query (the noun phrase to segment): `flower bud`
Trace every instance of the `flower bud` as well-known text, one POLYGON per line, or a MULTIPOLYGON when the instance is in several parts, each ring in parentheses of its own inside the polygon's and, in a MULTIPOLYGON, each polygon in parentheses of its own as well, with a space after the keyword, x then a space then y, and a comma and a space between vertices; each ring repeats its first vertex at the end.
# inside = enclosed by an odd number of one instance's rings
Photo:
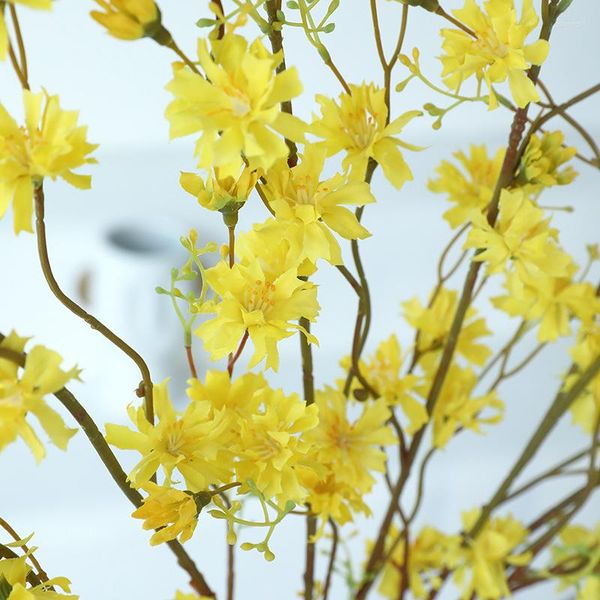
POLYGON ((134 40, 146 37, 154 37, 162 28, 160 11, 154 0, 95 0, 106 12, 96 11, 91 12, 92 18, 105 27, 112 36, 124 40, 134 40))

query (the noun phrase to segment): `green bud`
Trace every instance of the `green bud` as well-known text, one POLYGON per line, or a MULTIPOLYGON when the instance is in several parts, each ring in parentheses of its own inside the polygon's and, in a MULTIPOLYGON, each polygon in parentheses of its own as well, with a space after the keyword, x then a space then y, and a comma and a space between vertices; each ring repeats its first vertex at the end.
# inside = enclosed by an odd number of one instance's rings
POLYGON ((196 22, 196 26, 200 28, 211 27, 215 26, 217 24, 217 20, 215 19, 205 18, 201 18, 197 21, 196 22))
POLYGON ((335 28, 335 23, 331 22, 333 23, 329 23, 324 27, 323 27, 322 31, 327 34, 333 32, 335 28))
POLYGON ((440 6, 438 0, 400 0, 405 4, 416 7, 420 7, 431 12, 435 12, 440 6))
POLYGON ((293 0, 289 0, 286 4, 287 7, 293 10, 298 10, 299 8, 299 6, 297 2, 293 0))

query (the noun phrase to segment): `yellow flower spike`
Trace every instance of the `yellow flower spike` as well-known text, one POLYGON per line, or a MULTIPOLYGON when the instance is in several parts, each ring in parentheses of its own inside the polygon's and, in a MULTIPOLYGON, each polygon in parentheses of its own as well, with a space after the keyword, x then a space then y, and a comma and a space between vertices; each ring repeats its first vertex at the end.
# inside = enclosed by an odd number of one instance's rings
POLYGON ((443 216, 453 229, 469 221, 474 210, 483 212, 489 203, 499 175, 505 151, 502 147, 493 156, 489 157, 485 146, 471 145, 469 154, 459 151, 453 154, 460 165, 462 170, 449 161, 444 160, 436 169, 437 178, 428 181, 428 188, 435 193, 446 193, 448 201, 454 204, 452 208, 445 212, 443 216))
POLYGON ((344 394, 330 387, 324 389, 317 391, 315 402, 319 409, 319 425, 304 436, 313 447, 313 454, 317 464, 322 465, 334 472, 337 482, 365 492, 369 492, 375 482, 373 472, 385 473, 385 453, 380 447, 398 443, 394 433, 386 424, 391 414, 384 399, 373 402, 364 403, 361 416, 352 422, 348 415, 348 405, 344 394))
POLYGON ((280 103, 301 94, 302 86, 296 69, 292 67, 280 73, 274 72, 282 57, 268 53, 260 39, 249 45, 243 37, 234 33, 227 33, 223 38, 210 40, 210 51, 205 40, 199 40, 198 47, 199 62, 206 74, 207 79, 185 67, 178 66, 174 68, 173 78, 166 88, 175 96, 165 111, 170 124, 171 139, 201 132, 196 147, 200 167, 209 169, 214 166, 238 172, 242 165, 242 155, 246 158, 251 169, 269 169, 277 159, 288 157, 288 150, 284 137, 299 142, 304 141, 305 124, 297 118, 281 111, 280 103))
MULTIPOLYGON (((409 559, 408 564, 409 583, 408 587, 414 597, 419 599, 428 598, 431 591, 437 589, 441 583, 438 574, 441 570, 455 566, 460 549, 460 537, 447 535, 432 527, 425 525, 411 542, 408 555, 409 559)), ((396 599, 402 582, 405 551, 405 545, 402 541, 397 544, 383 570, 379 591, 384 597, 392 600, 396 599)), ((389 533, 388 538, 390 545, 400 535, 396 527, 392 526, 389 533)))
POLYGON ((152 426, 146 419, 143 407, 135 408, 130 406, 128 412, 136 430, 120 425, 106 424, 106 441, 120 449, 135 450, 143 456, 129 475, 129 479, 136 485, 144 485, 161 466, 170 482, 176 469, 182 475, 189 490, 195 492, 206 490, 212 484, 230 482, 232 473, 231 457, 228 447, 229 418, 225 411, 215 411, 209 402, 192 402, 180 415, 173 407, 169 396, 166 382, 154 386, 154 400, 158 423, 152 426))
POLYGON ((516 179, 516 185, 524 186, 526 190, 535 193, 547 187, 570 184, 575 178, 578 173, 570 166, 560 170, 562 166, 573 158, 577 152, 576 147, 563 147, 564 135, 561 131, 545 132, 541 137, 533 134, 522 157, 516 179))
POLYGON ((16 234, 23 230, 32 232, 33 196, 34 188, 45 176, 54 179, 60 177, 70 184, 81 189, 88 189, 91 185, 91 176, 73 173, 75 169, 86 164, 93 164, 97 161, 88 155, 98 147, 86 141, 87 127, 78 125, 78 112, 61 110, 58 96, 50 96, 46 93, 33 93, 24 89, 23 98, 25 110, 25 126, 20 128, 4 107, 0 104, 0 218, 4 215, 10 203, 13 202, 14 228, 16 234))
POLYGON ((276 247, 282 238, 290 242, 290 252, 300 261, 307 260, 314 264, 321 258, 335 265, 342 264, 341 249, 332 231, 347 239, 363 239, 371 235, 358 221, 354 213, 343 205, 362 206, 375 201, 368 184, 364 182, 350 181, 340 173, 321 181, 325 158, 325 150, 313 144, 306 146, 300 164, 290 169, 285 160, 279 161, 265 174, 265 183, 260 186, 275 214, 275 218, 256 228, 272 247, 276 247))
POLYGON ((232 175, 217 167, 204 181, 199 175, 186 172, 181 172, 180 183, 183 189, 195 197, 200 205, 210 210, 222 211, 232 204, 236 211, 245 203, 253 189, 260 175, 259 171, 253 171, 245 167, 238 175, 232 175))
POLYGON ((499 207, 499 216, 493 229, 489 224, 486 215, 479 213, 473 213, 472 218, 473 226, 463 247, 482 250, 474 255, 473 260, 487 263, 487 275, 509 270, 509 265, 514 263, 520 272, 535 273, 540 272, 555 277, 566 277, 573 269, 572 259, 556 245, 557 231, 549 227, 549 219, 544 219, 544 211, 535 205, 527 196, 523 189, 505 190, 501 192, 499 207))
POLYGON ((105 11, 91 11, 92 18, 107 29, 109 34, 118 39, 125 40, 135 40, 145 37, 152 37, 161 29, 161 13, 154 0, 94 0, 105 11))
POLYGON ((417 116, 422 116, 421 111, 410 111, 405 113, 386 125, 388 111, 385 102, 385 91, 371 84, 349 85, 353 94, 341 93, 338 104, 332 99, 319 95, 316 98, 321 108, 321 116, 312 118, 311 132, 323 140, 320 144, 325 148, 328 157, 344 151, 343 167, 350 172, 352 179, 364 180, 369 159, 373 159, 380 164, 388 180, 399 190, 407 180, 412 180, 412 174, 398 147, 416 151, 422 149, 406 143, 396 137, 407 123, 417 116))
POLYGON ((178 538, 181 543, 188 541, 192 536, 197 523, 198 507, 192 494, 167 486, 161 486, 148 481, 140 487, 149 494, 144 500, 142 506, 132 513, 132 517, 144 520, 143 528, 147 530, 157 530, 150 539, 150 545, 156 545, 178 538))
POLYGON ((301 281, 297 276, 297 266, 273 273, 266 269, 264 265, 248 256, 242 263, 237 263, 231 269, 224 260, 205 272, 206 281, 220 299, 207 308, 206 312, 215 312, 216 316, 200 325, 195 332, 202 340, 213 360, 218 360, 235 351, 243 335, 247 331, 255 350, 248 367, 253 368, 266 357, 266 367, 277 371, 279 364, 277 342, 292 335, 298 330, 313 343, 318 343, 315 337, 300 328, 297 322, 301 316, 311 321, 315 320, 320 308, 316 298, 316 288, 312 283, 301 281))
MULTIPOLYGON (((61 416, 46 403, 44 396, 54 393, 63 388, 68 381, 78 378, 79 370, 75 368, 64 372, 60 367, 62 359, 57 353, 42 346, 34 346, 28 353, 21 375, 18 366, 6 359, 0 359, 0 450, 20 436, 33 452, 36 462, 40 462, 46 456, 45 448, 27 419, 28 414, 34 415, 54 445, 65 451, 69 441, 78 429, 67 428, 61 416)), ((0 343, 1 347, 21 353, 27 340, 18 336, 14 331, 0 343)))
POLYGON ((476 432, 480 432, 480 424, 495 424, 503 418, 504 403, 492 392, 479 397, 472 397, 472 393, 477 383, 477 377, 474 371, 469 368, 464 369, 453 365, 449 370, 444 386, 435 407, 433 415, 433 442, 435 447, 444 448, 459 428, 468 428, 476 432), (486 408, 495 411, 491 416, 485 416, 481 414, 486 408))
MULTIPOLYGON (((9 41, 4 14, 0 13, 0 61, 4 61, 7 56, 9 41)), ((52 0, 7 0, 11 4, 21 4, 36 9, 49 10, 52 6, 52 0)))
POLYGON ((453 11, 454 16, 471 30, 475 34, 475 38, 464 31, 457 29, 441 29, 443 54, 440 59, 443 66, 442 76, 446 85, 455 92, 459 91, 462 84, 472 76, 476 77, 478 84, 485 83, 489 90, 489 109, 498 107, 498 101, 492 85, 508 80, 511 93, 516 104, 520 107, 524 107, 530 102, 539 100, 539 96, 532 81, 527 77, 527 70, 533 65, 541 65, 546 59, 550 46, 546 40, 538 40, 531 44, 525 44, 526 37, 536 28, 539 20, 534 10, 532 0, 524 0, 520 19, 518 20, 513 0, 486 0, 483 11, 474 0, 465 0, 464 8, 453 11))
MULTIPOLYGON (((510 596, 506 576, 506 570, 509 565, 522 566, 528 564, 531 559, 531 553, 514 554, 514 549, 526 540, 529 532, 521 523, 510 515, 506 517, 498 517, 489 521, 464 553, 465 564, 460 566, 455 572, 455 580, 463 589, 462 598, 470 598, 474 592, 478 597, 494 600, 510 596), (468 571, 471 575, 466 585, 460 582, 468 571)), ((466 531, 475 523, 479 514, 479 509, 474 509, 463 514, 463 523, 466 531)))
MULTIPOLYGON (((418 345, 418 351, 423 355, 419 363, 425 370, 437 367, 436 356, 443 346, 450 329, 456 310, 458 295, 456 291, 441 287, 430 308, 424 307, 416 297, 402 304, 405 318, 408 323, 420 331, 418 345)), ((491 334, 483 317, 477 317, 477 310, 471 306, 467 311, 464 325, 461 330, 457 346, 457 352, 474 364, 482 366, 491 354, 491 350, 486 346, 478 342, 479 338, 491 334)))

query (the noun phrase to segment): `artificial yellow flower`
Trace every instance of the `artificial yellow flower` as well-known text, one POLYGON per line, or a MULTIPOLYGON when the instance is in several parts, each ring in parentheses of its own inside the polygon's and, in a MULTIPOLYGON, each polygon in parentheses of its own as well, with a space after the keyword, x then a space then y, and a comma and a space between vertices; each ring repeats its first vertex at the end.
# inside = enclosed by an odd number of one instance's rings
MULTIPOLYGON (((79 371, 76 367, 64 372, 60 367, 62 360, 59 354, 43 346, 37 345, 28 352, 22 374, 19 365, 7 359, 0 358, 0 450, 20 436, 30 448, 38 464, 45 456, 45 448, 26 417, 30 414, 35 416, 52 442, 62 450, 66 450, 69 440, 78 431, 66 426, 61 416, 46 403, 44 396, 55 393, 64 387, 68 381, 78 377, 79 371)), ((13 331, 0 343, 0 347, 20 354, 24 349, 28 338, 21 338, 13 331)))
POLYGON ((197 174, 186 172, 181 172, 180 184, 186 191, 195 197, 200 205, 210 210, 236 212, 245 203, 254 187, 259 176, 259 172, 244 167, 238 177, 225 173, 217 166, 208 176, 205 181, 197 174))
POLYGON ((551 277, 544 274, 533 275, 514 272, 509 272, 505 281, 506 295, 493 297, 492 302, 496 307, 512 316, 519 316, 531 322, 539 320, 540 324, 537 337, 540 342, 553 341, 560 337, 569 335, 571 330, 569 323, 570 317, 574 315, 584 322, 589 322, 599 310, 599 300, 596 296, 594 288, 588 283, 574 283, 570 277, 560 278, 551 277))
POLYGON ((506 270, 513 262, 521 272, 540 272, 553 277, 566 277, 572 268, 572 259, 557 246, 557 231, 549 227, 550 218, 544 220, 544 211, 535 205, 527 196, 523 189, 510 190, 504 189, 501 193, 499 207, 499 216, 493 228, 489 225, 486 215, 474 212, 472 216, 473 226, 463 247, 481 250, 473 255, 473 260, 487 263, 486 270, 489 275, 506 270))
POLYGON ((317 427, 306 434, 306 438, 313 447, 313 454, 318 464, 323 465, 334 473, 337 481, 366 492, 370 491, 375 482, 373 472, 385 473, 385 461, 386 455, 381 446, 397 444, 397 439, 386 423, 390 416, 385 400, 381 399, 373 402, 367 402, 362 405, 362 414, 353 422, 348 415, 348 404, 342 392, 326 386, 325 390, 317 390, 315 402, 319 409, 319 423, 317 427))
POLYGON ((132 513, 132 517, 144 520, 143 529, 148 530, 157 530, 150 539, 150 545, 156 545, 178 538, 180 542, 184 543, 191 538, 197 524, 198 508, 192 494, 169 486, 161 486, 149 481, 141 486, 148 494, 139 508, 132 513))
POLYGON ((57 96, 50 96, 45 93, 33 93, 28 90, 23 90, 23 99, 25 110, 25 127, 20 127, 0 103, 0 218, 3 216, 12 200, 14 217, 14 229, 17 234, 23 230, 32 232, 33 195, 35 186, 39 185, 45 176, 54 179, 59 177, 78 188, 87 189, 91 184, 91 176, 73 173, 73 170, 86 164, 96 163, 96 160, 88 156, 97 146, 86 142, 87 127, 78 125, 78 112, 61 110, 57 96))
POLYGON ((166 382, 154 386, 154 400, 158 424, 152 425, 147 421, 143 407, 136 408, 131 406, 127 409, 130 417, 136 428, 135 432, 124 425, 106 424, 106 440, 111 444, 121 449, 138 451, 143 457, 129 474, 129 479, 138 486, 146 483, 161 466, 169 483, 176 469, 181 473, 189 490, 195 492, 206 490, 212 484, 230 481, 232 472, 230 453, 227 449, 228 420, 224 411, 214 411, 210 403, 198 401, 190 403, 181 415, 173 407, 169 396, 166 382))
POLYGON ((187 594, 177 590, 174 600, 213 600, 213 597, 210 597, 193 593, 187 594))
MULTIPOLYGON (((458 299, 457 291, 442 287, 437 294, 430 307, 424 307, 417 298, 403 303, 405 318, 410 325, 419 330, 419 337, 417 348, 422 357, 419 364, 425 368, 430 366, 432 356, 443 347, 455 315, 458 299)), ((490 335, 484 317, 477 318, 477 311, 471 306, 467 311, 465 321, 458 339, 457 352, 476 365, 483 365, 491 353, 491 349, 477 341, 480 337, 490 335)))
MULTIPOLYGON (((5 60, 7 55, 9 42, 5 19, 3 12, 0 12, 0 61, 5 60)), ((21 4, 32 8, 48 10, 52 8, 52 0, 7 0, 9 4, 21 4)))
POLYGON ((321 181, 326 151, 312 144, 306 146, 301 163, 290 169, 285 160, 278 161, 265 175, 265 183, 261 187, 276 217, 257 229, 269 239, 273 248, 283 239, 290 241, 291 252, 301 260, 307 260, 314 264, 321 258, 335 265, 343 264, 339 245, 332 231, 349 240, 366 238, 371 234, 360 224, 354 213, 342 205, 362 206, 375 201, 368 184, 364 182, 350 181, 340 173, 321 181))
MULTIPOLYGON (((283 505, 290 500, 297 503, 302 502, 306 496, 306 491, 302 484, 301 472, 309 468, 307 457, 309 443, 304 439, 319 422, 318 409, 315 404, 309 406, 296 394, 286 395, 281 391, 266 387, 258 392, 261 403, 260 410, 247 419, 240 422, 241 427, 239 435, 240 447, 236 453, 235 471, 237 480, 244 483, 251 480, 259 491, 267 498, 275 498, 283 505)), ((244 484, 239 490, 243 493, 246 488, 244 484)))
POLYGON ((30 587, 27 581, 27 576, 33 569, 26 563, 28 556, 24 555, 17 558, 0 559, 0 597, 10 600, 78 600, 80 596, 70 594, 70 581, 64 577, 54 577, 37 586, 30 587), (68 593, 64 594, 53 589, 58 588, 68 593))
MULTIPOLYGON (((414 435, 429 419, 424 405, 414 397, 414 393, 420 378, 412 374, 402 375, 401 370, 404 360, 398 340, 394 333, 387 339, 380 343, 374 353, 359 363, 360 372, 375 391, 391 406, 400 406, 409 422, 404 429, 407 434, 414 435)), ((349 357, 342 362, 342 366, 347 370, 351 364, 349 357)), ((354 379, 355 386, 360 388, 360 382, 354 379)))
POLYGON ((226 33, 223 39, 212 39, 210 51, 204 39, 198 41, 198 57, 207 79, 186 67, 175 65, 173 79, 166 87, 175 97, 166 110, 166 115, 170 123, 170 138, 174 138, 201 132, 196 148, 200 167, 208 169, 217 166, 238 174, 244 157, 251 169, 261 168, 267 171, 277 159, 288 157, 288 149, 283 138, 303 142, 305 125, 297 118, 281 111, 280 103, 298 96, 303 89, 296 70, 293 66, 276 75, 275 70, 282 59, 282 54, 272 55, 258 39, 251 45, 242 37, 234 33, 226 33))
POLYGON ((564 135, 561 131, 545 132, 541 137, 534 134, 531 138, 521 159, 515 179, 518 186, 525 186, 528 191, 537 192, 546 187, 569 184, 576 178, 577 172, 570 166, 559 169, 576 155, 577 151, 575 147, 564 147, 564 135))
POLYGON ((439 449, 445 446, 459 428, 467 428, 480 433, 480 424, 494 424, 501 420, 504 407, 503 402, 497 398, 495 392, 488 393, 482 396, 476 397, 471 396, 479 378, 471 368, 462 368, 454 365, 450 368, 433 412, 433 445, 439 449), (485 416, 481 414, 487 408, 496 411, 490 416, 485 416))
POLYGON ((277 344, 280 340, 292 335, 299 329, 312 343, 316 343, 316 338, 305 331, 296 322, 302 316, 313 322, 319 311, 316 295, 316 288, 312 283, 301 281, 297 276, 297 267, 275 274, 267 273, 259 261, 249 260, 243 263, 237 263, 231 269, 223 260, 205 272, 206 281, 219 297, 219 301, 200 309, 209 312, 215 312, 216 316, 200 325, 195 332, 202 340, 213 360, 218 360, 235 351, 246 331, 254 345, 254 354, 249 363, 250 369, 266 357, 266 367, 277 371, 279 363, 277 344))
POLYGON ((105 27, 112 36, 122 40, 135 40, 147 36, 151 37, 157 33, 161 26, 161 13, 154 0, 95 0, 104 11, 91 11, 92 18, 105 27))
POLYGON ((520 19, 518 22, 513 0, 486 0, 483 11, 474 0, 465 0, 464 8, 453 11, 454 16, 474 33, 474 37, 459 29, 441 29, 443 40, 442 46, 444 53, 441 58, 443 67, 442 76, 447 86, 457 93, 464 81, 475 75, 479 86, 484 80, 489 90, 489 109, 497 108, 498 102, 493 85, 508 80, 511 93, 516 104, 520 107, 524 107, 530 102, 539 100, 539 96, 532 81, 527 77, 527 70, 533 65, 541 65, 547 57, 550 45, 544 40, 538 40, 531 44, 525 44, 526 37, 537 27, 539 19, 534 9, 532 0, 524 0, 520 19))
MULTIPOLYGON (((430 526, 424 526, 410 543, 408 558, 409 589, 415 598, 427 598, 432 590, 438 589, 442 581, 438 574, 441 570, 454 566, 460 545, 460 536, 449 536, 430 526)), ((401 540, 392 552, 383 570, 379 591, 384 597, 395 600, 398 595, 403 576, 405 551, 405 541, 401 540)), ((390 543, 394 542, 400 534, 396 528, 392 526, 388 538, 390 543)))
POLYGON ((446 193, 448 200, 455 205, 442 215, 453 229, 469 221, 474 210, 484 212, 491 199, 494 188, 498 179, 505 152, 503 148, 499 149, 493 157, 488 157, 487 150, 484 145, 479 146, 471 145, 469 155, 461 151, 452 154, 462 166, 462 170, 454 164, 445 160, 436 168, 437 179, 433 179, 428 182, 428 188, 435 193, 446 193))
MULTIPOLYGON (((526 540, 529 532, 521 523, 510 516, 494 518, 487 523, 465 551, 465 564, 461 565, 455 572, 454 581, 463 589, 461 598, 469 600, 474 592, 478 597, 493 600, 510 596, 507 583, 506 570, 508 566, 523 566, 528 564, 531 559, 531 553, 514 553, 514 549, 526 540), (469 580, 465 582, 466 572, 470 572, 469 580)), ((463 514, 463 522, 465 530, 469 530, 475 523, 480 513, 479 509, 474 509, 463 514)))
POLYGON ((410 150, 420 150, 420 148, 406 143, 396 137, 402 130, 404 126, 414 118, 423 114, 419 111, 408 111, 386 125, 388 111, 385 102, 385 91, 371 84, 350 85, 352 94, 342 93, 337 104, 333 99, 320 95, 316 97, 321 109, 321 116, 313 119, 311 131, 323 140, 321 144, 326 150, 327 156, 332 156, 344 150, 343 166, 354 179, 364 179, 369 159, 373 159, 380 164, 386 177, 399 190, 407 180, 412 180, 412 174, 398 147, 410 150))

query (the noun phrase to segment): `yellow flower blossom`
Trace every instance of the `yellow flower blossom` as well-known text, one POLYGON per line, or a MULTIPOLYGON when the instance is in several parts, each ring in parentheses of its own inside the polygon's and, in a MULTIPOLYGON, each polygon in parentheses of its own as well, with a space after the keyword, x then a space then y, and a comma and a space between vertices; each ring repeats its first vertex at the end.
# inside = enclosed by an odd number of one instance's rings
POLYGON ((385 102, 385 91, 370 84, 350 85, 352 94, 342 93, 338 104, 332 99, 318 94, 316 98, 321 108, 321 117, 314 117, 311 129, 312 133, 323 139, 321 143, 326 150, 328 157, 344 151, 343 168, 349 170, 353 179, 364 179, 369 159, 373 159, 380 164, 386 177, 399 190, 407 180, 412 180, 412 174, 398 147, 410 150, 420 150, 420 148, 406 143, 396 137, 402 130, 404 126, 414 118, 423 114, 419 111, 408 111, 387 124, 388 111, 385 102))
POLYGON ((92 18, 105 27, 112 36, 124 40, 135 40, 147 36, 152 37, 161 27, 161 13, 154 0, 94 0, 105 12, 91 11, 92 18))
POLYGON ((201 168, 224 167, 238 174, 244 155, 251 169, 261 168, 267 170, 278 159, 287 157, 288 149, 283 138, 303 142, 305 125, 297 118, 281 111, 280 103, 299 95, 303 89, 294 66, 275 75, 275 69, 282 59, 281 54, 273 55, 267 51, 261 41, 257 40, 251 45, 240 35, 228 32, 223 39, 212 39, 210 51, 205 40, 198 41, 198 61, 206 73, 207 79, 185 67, 175 65, 173 78, 166 88, 176 97, 168 106, 166 114, 170 124, 171 139, 200 132, 196 150, 201 168))
MULTIPOLYGON (((240 440, 241 446, 235 465, 237 480, 241 482, 252 480, 257 488, 268 498, 277 498, 283 506, 286 501, 302 502, 307 494, 301 482, 300 472, 308 467, 306 458, 309 448, 308 443, 303 439, 318 422, 318 409, 316 405, 307 406, 296 393, 287 396, 280 390, 275 390, 267 387, 259 392, 262 410, 241 422, 240 440)), ((246 487, 242 486, 239 491, 244 492, 246 487)))
MULTIPOLYGON (((457 291, 441 288, 429 308, 423 306, 417 298, 403 303, 405 318, 410 325, 419 330, 418 350, 424 357, 419 363, 426 368, 432 352, 440 350, 445 342, 455 315, 458 299, 457 291)), ((488 329, 484 317, 477 318, 477 311, 471 306, 467 311, 465 321, 458 339, 457 352, 476 365, 483 365, 491 353, 490 349, 476 340, 491 333, 488 329)))
POLYGON ((557 231, 549 227, 550 218, 544 219, 544 212, 530 200, 522 189, 509 190, 503 189, 500 196, 499 215, 495 226, 491 227, 484 214, 476 213, 472 215, 473 227, 469 232, 464 248, 472 248, 482 250, 474 255, 473 260, 487 263, 487 274, 494 274, 507 269, 507 262, 512 260, 521 272, 541 272, 554 277, 565 277, 572 268, 572 259, 559 248, 556 242, 557 231))
POLYGON ((570 166, 560 170, 562 166, 573 158, 577 152, 576 147, 563 147, 564 141, 564 135, 561 131, 545 132, 541 137, 534 134, 531 138, 522 157, 516 177, 516 185, 525 186, 527 190, 536 192, 546 187, 570 184, 577 175, 576 171, 570 166))
MULTIPOLYGON (((443 569, 453 567, 460 544, 460 536, 449 536, 430 526, 426 526, 420 530, 415 539, 411 542, 408 555, 409 589, 415 598, 427 598, 430 592, 439 588, 441 580, 437 573, 443 569)), ((405 546, 404 540, 401 540, 394 549, 383 570, 379 591, 384 597, 395 600, 398 596, 398 591, 402 582, 404 566, 405 546)), ((392 526, 388 539, 392 543, 401 535, 396 528, 392 526)))
POLYGON ((494 424, 501 420, 504 407, 503 401, 499 400, 494 392, 477 397, 472 397, 472 393, 477 383, 477 377, 474 371, 469 368, 463 369, 455 365, 450 368, 441 392, 433 412, 433 444, 439 448, 444 447, 459 428, 467 428, 480 433, 480 424, 494 424), (487 408, 492 409, 496 412, 490 416, 480 415, 487 408))
POLYGON ((198 508, 192 494, 167 486, 160 486, 149 481, 141 486, 148 494, 139 508, 132 513, 132 517, 144 520, 143 529, 148 530, 157 530, 150 539, 150 545, 156 545, 178 538, 180 542, 184 543, 191 538, 197 524, 198 508))
POLYGON ((372 472, 385 473, 385 453, 380 446, 397 444, 397 439, 386 423, 391 415, 384 399, 364 403, 361 416, 356 421, 351 421, 348 415, 348 407, 346 399, 342 393, 330 387, 317 391, 315 402, 319 409, 319 425, 306 434, 306 439, 313 445, 315 458, 318 464, 323 465, 332 471, 339 483, 345 483, 364 492, 369 492, 375 482, 372 472))
POLYGON ((54 179, 58 177, 79 188, 86 189, 91 186, 91 176, 76 174, 73 170, 85 164, 96 163, 95 159, 88 156, 97 146, 86 142, 87 128, 77 124, 78 112, 61 110, 57 96, 49 96, 45 93, 33 93, 24 89, 23 95, 26 127, 20 127, 0 103, 0 219, 4 214, 12 200, 13 206, 15 232, 32 231, 33 196, 34 188, 45 176, 54 179))
POLYGON ((195 197, 200 205, 210 210, 223 211, 231 210, 235 212, 246 202, 259 177, 259 172, 251 170, 245 167, 237 177, 224 173, 217 167, 208 176, 205 181, 197 174, 186 172, 182 172, 180 179, 181 186, 189 193, 195 197))
POLYGON ((375 201, 367 183, 347 180, 345 176, 338 174, 326 180, 320 181, 325 159, 325 151, 315 145, 307 145, 300 164, 290 169, 285 160, 279 161, 265 174, 265 184, 260 186, 276 216, 259 229, 261 235, 267 236, 273 248, 282 239, 287 239, 291 246, 291 252, 301 260, 307 259, 314 264, 320 257, 335 265, 343 264, 339 245, 332 231, 349 240, 367 238, 370 234, 359 222, 354 213, 343 205, 363 206, 375 201))
MULTIPOLYGON (((485 525, 483 529, 471 543, 465 553, 465 564, 460 566, 455 572, 454 580, 463 590, 461 598, 468 599, 474 593, 481 598, 493 600, 510 596, 506 576, 506 570, 509 565, 516 566, 527 565, 531 559, 530 553, 514 553, 514 549, 527 539, 528 531, 521 523, 510 516, 494 518, 485 525), (469 580, 465 582, 466 572, 470 572, 469 580)), ((479 515, 479 509, 474 509, 463 514, 463 523, 466 531, 473 526, 479 515)))
MULTIPOLYGON (((266 357, 266 367, 277 371, 280 362, 276 343, 301 329, 296 321, 302 316, 313 322, 319 311, 316 295, 316 286, 298 279, 296 267, 276 274, 268 273, 257 260, 249 260, 243 263, 237 263, 231 268, 223 261, 205 272, 207 282, 220 299, 203 310, 216 313, 215 317, 201 324, 196 331, 213 360, 218 360, 235 351, 246 330, 253 343, 255 351, 250 361, 250 369, 266 357)), ((303 331, 313 344, 317 339, 303 331)))
POLYGON ((492 298, 492 302, 496 307, 512 316, 519 316, 529 321, 540 321, 537 338, 541 342, 553 341, 560 337, 570 335, 569 319, 573 315, 588 323, 599 310, 599 301, 590 283, 575 283, 569 278, 556 278, 543 275, 519 274, 515 272, 509 272, 505 281, 506 294, 492 298))
POLYGON ((70 594, 70 581, 64 577, 54 577, 37 586, 30 587, 27 581, 27 575, 33 570, 27 563, 27 555, 16 558, 4 559, 0 559, 0 596, 9 600, 78 600, 80 596, 70 594), (67 594, 64 594, 50 588, 54 586, 67 594), (8 595, 1 595, 6 592, 8 595))
MULTIPOLYGON (((0 451, 19 436, 29 446, 34 455, 36 462, 40 462, 45 456, 45 448, 27 418, 28 415, 34 415, 52 442, 62 450, 66 450, 69 440, 78 430, 66 427, 61 416, 46 403, 43 397, 54 393, 63 388, 68 381, 78 377, 79 371, 76 367, 68 371, 63 371, 60 367, 62 359, 58 353, 39 345, 34 347, 28 352, 22 374, 18 365, 8 359, 0 358, 0 451)), ((19 337, 13 330, 0 344, 0 348, 6 349, 19 353, 23 352, 27 339, 19 337)))
MULTIPOLYGON (((9 41, 4 14, 0 11, 0 62, 6 59, 8 49, 9 41)), ((49 10, 52 6, 52 0, 8 0, 8 4, 21 4, 31 8, 49 10)))
POLYGON ((527 70, 533 65, 541 65, 547 57, 549 46, 546 40, 538 40, 531 44, 525 44, 526 37, 536 28, 539 20, 534 10, 532 0, 524 0, 520 19, 518 22, 513 0, 486 0, 483 11, 474 0, 465 0, 464 8, 453 11, 454 16, 475 33, 475 38, 460 29, 441 29, 443 40, 442 46, 444 53, 441 58, 443 67, 442 76, 447 86, 457 93, 464 81, 475 75, 479 86, 484 80, 489 90, 489 109, 497 108, 498 102, 493 85, 508 80, 511 93, 516 104, 520 107, 524 107, 530 102, 539 100, 539 96, 532 81, 527 77, 527 70))
POLYGON ((187 594, 177 590, 174 600, 213 600, 213 598, 207 596, 199 595, 192 593, 187 594))
MULTIPOLYGON (((401 352, 401 348, 396 335, 392 334, 389 338, 379 344, 374 354, 359 362, 360 372, 371 386, 390 406, 400 406, 408 419, 408 424, 405 428, 406 433, 413 436, 428 420, 428 416, 424 405, 415 398, 414 393, 420 378, 412 374, 402 375, 401 370, 404 359, 401 352)), ((347 370, 350 365, 350 357, 343 360, 341 365, 347 370)), ((355 378, 354 383, 359 388, 360 384, 355 378)))
POLYGON ((493 157, 488 157, 487 150, 484 145, 478 146, 472 144, 469 156, 460 150, 452 154, 462 166, 462 170, 452 163, 445 160, 436 168, 437 178, 429 181, 428 188, 435 193, 446 193, 448 200, 454 204, 452 208, 445 212, 443 216, 453 229, 462 225, 470 220, 473 211, 483 212, 490 202, 494 188, 498 179, 505 152, 503 148, 499 149, 493 157))
POLYGON ((223 411, 214 411, 210 403, 197 401, 189 404, 181 415, 176 412, 170 400, 166 382, 154 386, 154 400, 158 424, 152 425, 146 420, 143 407, 136 408, 129 406, 128 411, 131 420, 136 428, 135 432, 124 425, 106 424, 106 440, 111 444, 121 449, 137 451, 143 456, 129 475, 130 480, 138 486, 145 483, 162 467, 169 483, 172 479, 173 473, 176 469, 181 473, 189 490, 195 492, 206 490, 210 484, 231 481, 231 458, 226 446, 228 441, 224 433, 228 431, 228 419, 223 411))

